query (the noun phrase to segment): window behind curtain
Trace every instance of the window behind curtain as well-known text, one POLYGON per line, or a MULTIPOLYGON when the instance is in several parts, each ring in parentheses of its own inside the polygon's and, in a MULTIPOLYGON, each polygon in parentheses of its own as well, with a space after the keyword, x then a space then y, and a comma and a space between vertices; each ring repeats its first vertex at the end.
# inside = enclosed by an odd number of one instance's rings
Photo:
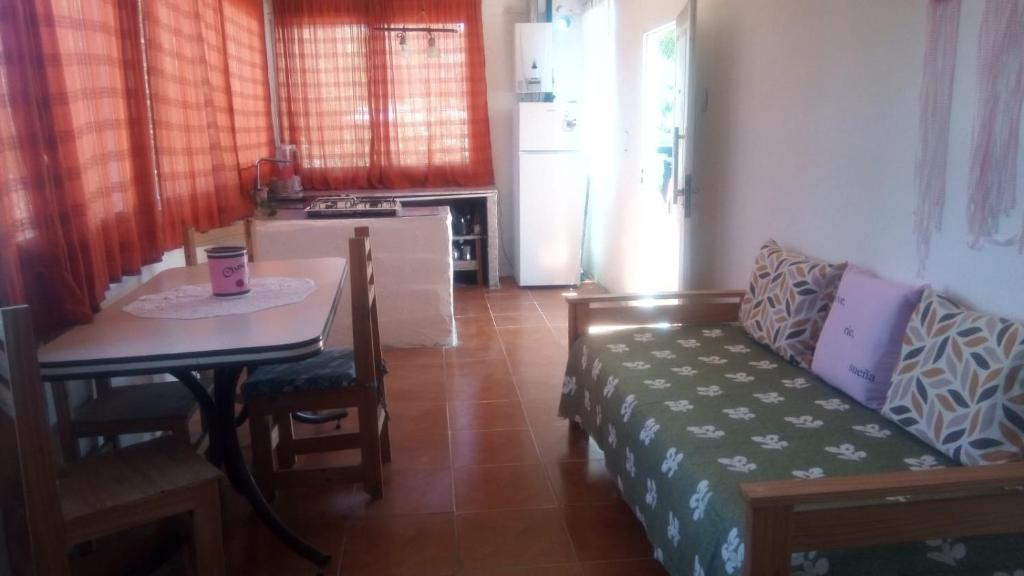
MULTIPOLYGON (((282 11, 275 5, 276 62, 278 67, 279 101, 283 141, 297 144, 303 170, 304 186, 316 188, 361 188, 369 186, 370 133, 369 90, 367 72, 367 51, 368 33, 366 25, 339 18, 318 18, 320 12, 302 12, 282 11)), ((301 2, 302 7, 309 7, 312 2, 301 2)))
POLYGON ((276 0, 274 4, 277 62, 283 139, 298 145, 304 186, 315 189, 440 187, 490 185, 494 183, 487 110, 480 0, 441 0, 424 4, 407 0, 276 0), (399 44, 399 32, 380 28, 442 28, 456 31, 433 33, 437 52, 428 50, 429 33, 407 31, 404 51, 399 44))
POLYGON ((139 83, 137 13, 115 0, 96 0, 86 4, 73 0, 28 0, 0 5, 0 124, 0 166, 3 184, 0 190, 0 305, 31 304, 38 332, 45 336, 70 323, 87 321, 102 299, 109 283, 139 270, 142 264, 159 258, 152 176, 144 117, 138 117, 139 83))
POLYGON ((46 335, 74 323, 87 321, 104 297, 108 284, 160 258, 164 250, 179 247, 183 224, 203 229, 225 225, 249 213, 248 190, 238 172, 273 148, 260 0, 174 0, 0 0, 0 305, 31 304, 39 334, 46 335), (164 194, 157 196, 156 177, 164 194))
POLYGON ((240 158, 236 149, 234 121, 221 1, 217 0, 144 1, 146 49, 161 200, 163 237, 167 248, 180 246, 183 226, 187 224, 203 231, 225 225, 248 214, 251 208, 248 192, 239 175, 240 158))
POLYGON ((230 85, 235 137, 239 162, 243 169, 254 164, 258 159, 271 153, 274 147, 267 65, 267 61, 262 4, 261 0, 225 0, 222 5, 225 43, 230 85))

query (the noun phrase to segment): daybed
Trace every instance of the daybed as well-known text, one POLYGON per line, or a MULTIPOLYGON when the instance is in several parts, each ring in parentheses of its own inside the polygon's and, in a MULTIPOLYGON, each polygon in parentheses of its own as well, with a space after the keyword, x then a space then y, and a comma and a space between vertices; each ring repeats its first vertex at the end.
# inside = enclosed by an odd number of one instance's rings
POLYGON ((625 501, 642 522, 658 558, 673 575, 920 575, 973 574, 1019 576, 1024 568, 1024 462, 964 467, 872 409, 867 408, 752 339, 737 322, 744 291, 707 291, 637 296, 568 296, 570 352, 559 413, 598 442, 625 501))

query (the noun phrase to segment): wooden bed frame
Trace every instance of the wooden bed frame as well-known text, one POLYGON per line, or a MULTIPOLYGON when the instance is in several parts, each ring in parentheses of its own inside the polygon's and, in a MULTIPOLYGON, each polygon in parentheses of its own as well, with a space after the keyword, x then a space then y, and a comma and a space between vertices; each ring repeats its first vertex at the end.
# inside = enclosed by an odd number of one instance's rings
MULTIPOLYGON (((810 480, 788 480, 746 483, 739 486, 746 503, 746 549, 745 576, 790 576, 792 552, 848 548, 945 538, 1024 532, 1024 461, 1009 464, 838 477, 810 480)), ((717 324, 737 321, 743 290, 711 290, 640 295, 568 295, 570 345, 595 327, 607 329, 658 324, 717 324)))

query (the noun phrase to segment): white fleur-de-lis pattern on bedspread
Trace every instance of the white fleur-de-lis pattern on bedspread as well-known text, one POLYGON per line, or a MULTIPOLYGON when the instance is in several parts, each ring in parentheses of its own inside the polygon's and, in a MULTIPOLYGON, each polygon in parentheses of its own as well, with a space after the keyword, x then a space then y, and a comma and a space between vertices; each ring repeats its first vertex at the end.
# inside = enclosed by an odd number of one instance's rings
MULTIPOLYGON (((948 460, 885 420, 750 340, 739 327, 706 328, 684 327, 661 329, 637 329, 587 336, 570 357, 563 382, 560 415, 578 420, 604 451, 605 462, 625 500, 644 527, 658 559, 673 573, 700 576, 729 576, 742 574, 745 560, 744 507, 737 495, 739 483, 764 480, 808 480, 885 471, 921 471, 953 466, 948 460)), ((979 559, 972 553, 972 538, 903 545, 913 566, 928 564, 930 576, 952 576, 979 559)), ((800 552, 792 556, 792 576, 852 576, 870 573, 874 564, 844 561, 870 550, 800 552)), ((995 576, 1024 576, 1019 566, 1003 564, 978 573, 995 576)))

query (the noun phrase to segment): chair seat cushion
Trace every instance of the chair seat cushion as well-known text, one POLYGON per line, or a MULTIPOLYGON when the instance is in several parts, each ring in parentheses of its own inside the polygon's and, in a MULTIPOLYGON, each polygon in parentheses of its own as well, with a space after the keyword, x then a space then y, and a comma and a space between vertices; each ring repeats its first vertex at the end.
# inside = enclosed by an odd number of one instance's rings
POLYGON ((306 391, 338 390, 355 384, 356 380, 354 352, 348 348, 327 350, 311 358, 301 361, 259 367, 252 371, 245 382, 244 392, 247 397, 265 395, 273 395, 291 392, 306 391))

